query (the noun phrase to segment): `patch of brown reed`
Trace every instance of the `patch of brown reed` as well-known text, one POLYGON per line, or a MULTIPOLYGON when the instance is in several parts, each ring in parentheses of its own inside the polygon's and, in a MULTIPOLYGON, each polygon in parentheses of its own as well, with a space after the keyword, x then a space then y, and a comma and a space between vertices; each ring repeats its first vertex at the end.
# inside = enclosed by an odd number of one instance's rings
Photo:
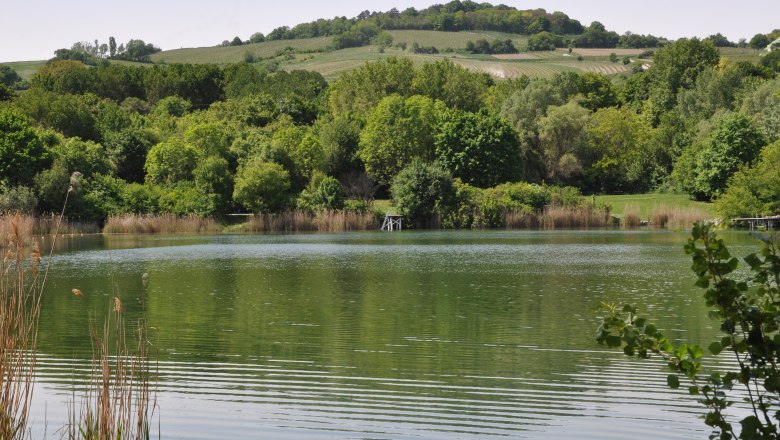
POLYGON ((0 395, 0 438, 5 439, 23 438, 27 436, 27 426, 33 390, 34 370, 36 359, 37 327, 40 310, 41 283, 39 283, 38 265, 40 261, 40 252, 36 244, 32 243, 32 217, 17 215, 11 216, 0 216, 0 295, 0 380, 2 385, 0 395))
POLYGON ((339 232, 378 229, 378 225, 374 214, 369 212, 339 211, 327 211, 315 214, 304 211, 297 210, 278 213, 257 214, 236 229, 242 232, 269 233, 314 232, 339 232))
POLYGON ((659 205, 651 209, 650 216, 650 225, 659 228, 684 229, 691 228, 694 223, 698 221, 702 221, 707 219, 708 215, 706 211, 692 207, 683 208, 664 205, 659 205))
POLYGON ((623 214, 621 221, 621 225, 625 228, 635 228, 641 226, 640 210, 638 204, 634 203, 628 203, 624 205, 623 214))
POLYGON ((93 352, 92 375, 77 412, 74 401, 70 407, 70 419, 66 431, 70 440, 99 440, 106 439, 129 440, 145 440, 151 438, 152 423, 157 408, 156 393, 153 389, 151 378, 148 334, 146 321, 142 318, 135 324, 135 337, 127 337, 124 316, 124 310, 121 300, 115 296, 112 307, 101 333, 92 327, 93 352), (115 352, 111 353, 112 334, 114 342, 115 352))
POLYGON ((595 208, 591 206, 570 207, 552 206, 548 206, 541 215, 540 222, 541 227, 545 229, 561 229, 584 228, 599 228, 612 226, 612 218, 609 210, 602 208, 595 208))
POLYGON ((180 216, 173 214, 128 214, 116 216, 109 216, 102 232, 110 234, 187 234, 210 233, 218 233, 222 231, 222 226, 214 218, 193 215, 185 216, 180 216))

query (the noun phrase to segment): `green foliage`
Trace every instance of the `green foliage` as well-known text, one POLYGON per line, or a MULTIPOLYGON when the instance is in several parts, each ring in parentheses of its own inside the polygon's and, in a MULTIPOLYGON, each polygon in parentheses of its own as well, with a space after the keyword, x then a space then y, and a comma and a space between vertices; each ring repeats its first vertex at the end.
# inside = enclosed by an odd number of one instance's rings
POLYGON ((494 114, 486 112, 472 113, 454 109, 443 111, 437 124, 434 139, 435 152, 438 163, 451 172, 454 177, 459 178, 465 183, 479 187, 490 187, 504 182, 517 180, 524 174, 519 147, 519 140, 514 130, 505 120, 494 114))
POLYGON ((682 188, 698 199, 707 200, 717 197, 725 190, 728 179, 744 164, 752 163, 758 156, 765 142, 763 136, 752 124, 749 118, 740 113, 731 113, 718 119, 714 129, 706 143, 685 152, 678 163, 675 173, 682 188))
POLYGON ((288 172, 279 164, 257 160, 247 163, 239 168, 236 176, 233 197, 234 201, 255 213, 274 212, 284 209, 289 201, 290 178, 288 172))
POLYGON ((669 109, 674 105, 678 91, 685 88, 689 89, 694 86, 699 75, 709 67, 713 67, 717 65, 720 59, 719 49, 709 41, 701 41, 697 38, 687 39, 683 38, 660 49, 655 54, 653 67, 650 72, 652 84, 650 91, 651 98, 656 105, 663 109, 669 109))
POLYGON ((420 69, 416 70, 412 85, 412 93, 429 97, 433 99, 442 101, 449 107, 475 112, 483 106, 484 98, 489 86, 493 84, 491 77, 485 73, 477 73, 457 65, 447 59, 433 63, 426 63, 420 69))
POLYGON ((95 174, 107 174, 116 172, 113 164, 110 160, 103 146, 91 141, 83 141, 77 138, 67 138, 58 143, 50 149, 51 156, 54 160, 62 163, 69 174, 78 171, 87 178, 95 174))
POLYGON ((780 152, 780 140, 765 147, 756 163, 751 167, 743 167, 730 178, 724 193, 715 201, 716 211, 720 218, 725 221, 739 217, 751 217, 757 215, 771 215, 780 212, 780 152))
POLYGON ((345 205, 345 196, 341 184, 335 178, 319 173, 315 173, 312 178, 307 188, 301 192, 296 202, 297 208, 315 213, 319 212, 337 210, 343 209, 345 205))
POLYGON ((710 438, 731 439, 774 439, 778 437, 778 395, 780 391, 780 372, 777 367, 777 358, 780 346, 780 328, 777 323, 780 312, 777 301, 780 290, 780 260, 775 242, 771 239, 761 237, 764 245, 760 252, 751 254, 743 259, 752 273, 748 281, 743 281, 745 276, 735 273, 740 261, 731 255, 722 239, 717 238, 710 225, 696 224, 684 250, 693 260, 692 270, 697 276, 696 286, 705 289, 704 300, 710 311, 710 317, 719 322, 723 337, 709 345, 709 351, 714 355, 723 352, 729 352, 737 362, 731 371, 704 373, 703 362, 704 351, 700 346, 683 344, 676 346, 645 318, 638 317, 636 309, 628 305, 619 310, 615 305, 603 304, 604 317, 597 331, 597 341, 609 347, 621 348, 626 355, 647 358, 655 355, 664 358, 672 373, 667 379, 667 385, 673 389, 680 388, 681 378, 689 383, 689 393, 708 409, 704 422, 715 430, 710 438), (742 388, 749 414, 740 421, 741 430, 738 436, 726 411, 734 402, 727 394, 735 388, 742 388))
POLYGON ((38 203, 37 196, 32 188, 25 186, 19 186, 7 187, 0 184, 0 214, 8 215, 17 213, 28 214, 34 214, 37 203, 38 203))
POLYGON ((214 201, 213 203, 214 211, 221 212, 227 212, 233 191, 233 174, 230 169, 228 161, 223 157, 212 155, 200 160, 193 171, 194 181, 195 187, 204 193, 211 196, 214 201))
POLYGON ((393 178, 391 188, 392 197, 399 212, 403 216, 408 224, 417 227, 426 227, 437 223, 437 217, 442 216, 451 210, 454 205, 455 188, 452 176, 444 169, 436 164, 427 164, 420 161, 414 160, 393 178))
POLYGON ((761 64, 766 67, 776 72, 780 72, 780 50, 773 50, 761 58, 761 64))
POLYGON ((5 65, 0 65, 0 83, 12 89, 17 83, 21 81, 21 78, 15 70, 9 66, 5 65))
POLYGON ((531 36, 528 40, 528 51, 552 51, 557 48, 565 46, 563 39, 559 36, 546 31, 541 32, 531 36))
POLYGON ((42 126, 58 131, 66 136, 76 136, 86 140, 100 141, 100 136, 96 126, 96 120, 90 105, 93 97, 88 96, 56 93, 35 88, 26 92, 14 101, 14 106, 21 112, 42 126))
POLYGON ((587 173, 588 187, 594 191, 605 193, 622 192, 641 192, 647 189, 648 179, 645 173, 650 170, 647 145, 651 128, 647 120, 626 108, 604 108, 595 112, 586 131, 588 140, 587 154, 590 167, 587 173))
POLYGON ((330 174, 337 176, 348 173, 350 170, 359 169, 363 167, 359 160, 357 153, 360 137, 361 127, 357 122, 344 116, 338 117, 321 123, 317 128, 317 133, 319 137, 319 142, 323 150, 325 170, 330 174))
POLYGON ((416 96, 405 99, 394 94, 382 100, 368 116, 367 123, 361 134, 359 155, 365 164, 366 170, 370 177, 383 184, 388 184, 397 173, 408 165, 415 159, 430 161, 434 156, 434 131, 438 115, 441 111, 441 105, 426 97, 416 96))
POLYGON ((574 44, 576 47, 587 48, 612 48, 616 47, 620 40, 619 34, 611 31, 606 31, 605 27, 599 22, 595 21, 587 28, 586 28, 583 34, 574 39, 574 44))
POLYGON ((384 98, 393 94, 409 97, 414 77, 414 68, 411 59, 393 57, 383 61, 368 63, 361 67, 345 74, 329 87, 329 100, 331 112, 334 117, 343 114, 364 115, 384 98))
POLYGON ((539 119, 539 141, 542 149, 547 178, 551 181, 561 183, 569 183, 578 178, 583 173, 583 151, 585 144, 585 131, 590 119, 590 112, 573 101, 561 106, 553 106, 549 108, 546 116, 539 119))
POLYGON ((193 147, 176 138, 171 140, 157 144, 151 148, 148 154, 144 168, 146 173, 146 181, 153 184, 172 184, 181 181, 188 181, 193 179, 193 170, 196 168, 198 159, 198 151, 193 147))
POLYGON ((0 183, 12 186, 31 183, 33 177, 36 173, 49 165, 49 155, 45 148, 44 141, 36 130, 30 126, 27 120, 17 112, 0 109, 0 183))

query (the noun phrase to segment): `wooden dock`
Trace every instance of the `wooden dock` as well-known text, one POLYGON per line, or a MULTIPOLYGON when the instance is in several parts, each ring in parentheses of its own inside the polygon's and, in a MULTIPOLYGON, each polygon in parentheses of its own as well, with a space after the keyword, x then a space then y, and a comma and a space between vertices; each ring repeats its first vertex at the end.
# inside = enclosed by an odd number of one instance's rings
POLYGON ((755 229, 762 226, 767 230, 773 230, 780 222, 780 215, 776 215, 772 216, 738 218, 732 219, 732 224, 748 224, 751 230, 755 229))
POLYGON ((392 231, 397 230, 402 230, 402 216, 393 214, 387 213, 380 230, 392 231))

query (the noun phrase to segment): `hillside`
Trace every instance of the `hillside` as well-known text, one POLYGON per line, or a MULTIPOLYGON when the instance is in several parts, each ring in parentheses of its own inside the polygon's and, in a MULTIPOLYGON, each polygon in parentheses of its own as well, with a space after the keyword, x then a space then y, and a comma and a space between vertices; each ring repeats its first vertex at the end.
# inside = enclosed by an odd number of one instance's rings
POLYGON ((394 56, 408 57, 418 64, 448 57, 455 63, 473 70, 487 72, 499 78, 513 78, 523 75, 531 77, 549 77, 562 71, 587 72, 597 72, 609 75, 629 72, 631 67, 618 62, 610 62, 609 55, 614 52, 621 57, 625 55, 634 56, 642 53, 643 49, 576 49, 570 54, 564 49, 546 52, 525 52, 528 36, 493 32, 453 32, 406 30, 388 31, 396 45, 381 52, 377 46, 367 46, 337 50, 327 50, 332 39, 324 37, 306 39, 280 40, 228 47, 187 48, 163 51, 151 56, 154 63, 166 63, 223 64, 244 62, 248 59, 255 60, 258 65, 273 63, 283 70, 301 69, 319 72, 329 80, 335 79, 342 74, 366 63, 394 56), (522 53, 506 55, 473 55, 455 51, 465 47, 468 41, 474 41, 481 38, 489 41, 495 39, 510 40, 522 53), (441 52, 435 55, 411 53, 410 47, 415 43, 422 47, 435 47, 441 52), (396 46, 406 42, 407 51, 396 46))

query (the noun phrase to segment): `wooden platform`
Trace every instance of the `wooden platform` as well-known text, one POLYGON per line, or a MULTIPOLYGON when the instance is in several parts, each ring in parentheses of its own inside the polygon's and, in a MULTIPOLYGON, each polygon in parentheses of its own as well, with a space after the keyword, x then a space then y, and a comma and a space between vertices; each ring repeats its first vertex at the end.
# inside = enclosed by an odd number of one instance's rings
POLYGON ((747 218, 738 218, 732 219, 732 223, 735 224, 745 223, 749 225, 751 230, 753 230, 757 227, 764 226, 765 230, 770 230, 775 229, 776 225, 780 225, 780 215, 776 215, 774 216, 757 217, 747 218))
POLYGON ((387 213, 380 230, 394 231, 395 230, 402 230, 402 215, 396 215, 387 213))

